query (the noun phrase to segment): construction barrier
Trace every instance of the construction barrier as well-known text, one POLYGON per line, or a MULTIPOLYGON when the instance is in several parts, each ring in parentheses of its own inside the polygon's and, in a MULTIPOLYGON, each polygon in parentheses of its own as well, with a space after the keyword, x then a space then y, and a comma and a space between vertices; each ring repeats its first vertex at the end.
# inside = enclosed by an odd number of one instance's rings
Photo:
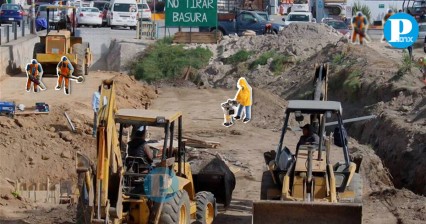
POLYGON ((137 39, 141 39, 143 37, 147 37, 153 39, 155 39, 157 36, 157 32, 158 28, 156 23, 151 21, 138 21, 137 30, 137 39))
POLYGON ((15 182, 15 192, 24 198, 30 201, 35 202, 57 204, 62 204, 75 203, 76 200, 72 192, 72 181, 64 181, 57 184, 52 184, 49 179, 44 183, 25 183, 15 182))

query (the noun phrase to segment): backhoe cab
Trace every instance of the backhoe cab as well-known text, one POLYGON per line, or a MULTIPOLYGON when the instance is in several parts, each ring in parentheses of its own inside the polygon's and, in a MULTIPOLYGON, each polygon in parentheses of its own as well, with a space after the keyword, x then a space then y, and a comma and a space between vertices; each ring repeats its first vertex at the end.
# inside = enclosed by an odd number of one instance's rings
POLYGON ((92 63, 92 54, 88 42, 83 42, 82 37, 76 37, 76 24, 75 19, 76 11, 76 7, 70 6, 52 6, 46 6, 47 14, 47 36, 40 36, 40 42, 34 45, 33 56, 43 67, 44 73, 52 74, 56 74, 56 66, 60 61, 62 56, 66 56, 72 64, 75 70, 74 72, 74 76, 88 75, 88 69, 92 63), (53 16, 55 15, 60 15, 57 17, 53 16), (73 13, 67 13, 71 11, 73 13))
POLYGON ((185 146, 182 140, 182 113, 137 109, 116 109, 114 83, 107 79, 102 86, 98 125, 97 142, 97 162, 95 166, 86 155, 77 152, 77 170, 79 178, 78 184, 80 192, 80 196, 77 211, 77 223, 118 223, 141 224, 153 223, 170 224, 174 223, 189 224, 192 218, 202 223, 211 224, 217 213, 216 202, 214 195, 206 191, 195 192, 190 164, 185 161, 185 146), (152 164, 147 163, 143 158, 128 156, 129 148, 127 143, 138 129, 142 129, 161 137, 160 141, 154 144, 162 144, 162 148, 154 153, 154 160, 152 164))
POLYGON ((277 150, 265 153, 265 161, 269 170, 263 173, 260 200, 253 203, 253 223, 340 223, 362 223, 362 184, 360 176, 356 171, 357 165, 350 161, 345 133, 340 131, 334 140, 335 145, 331 143, 331 137, 326 135, 325 125, 327 121, 337 120, 339 129, 343 131, 342 114, 342 108, 340 102, 311 100, 294 100, 289 102, 285 112, 285 120, 277 150), (320 138, 318 145, 301 145, 298 150, 284 146, 284 141, 291 119, 295 119, 300 124, 307 117, 313 116, 319 117, 319 128, 315 130, 320 138))

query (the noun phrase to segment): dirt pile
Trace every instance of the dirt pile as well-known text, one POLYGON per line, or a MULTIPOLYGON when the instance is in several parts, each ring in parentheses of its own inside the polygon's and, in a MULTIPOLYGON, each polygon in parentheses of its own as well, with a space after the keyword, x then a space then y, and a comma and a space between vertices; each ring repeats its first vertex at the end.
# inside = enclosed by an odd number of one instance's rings
POLYGON ((272 61, 272 56, 266 64, 252 68, 249 64, 270 52, 276 55, 286 56, 285 60, 288 62, 285 70, 289 70, 293 65, 318 53, 326 46, 334 46, 348 42, 341 34, 329 27, 322 24, 292 24, 276 35, 232 37, 228 37, 221 42, 217 49, 217 60, 214 60, 207 68, 200 72, 203 84, 209 86, 230 88, 239 77, 244 76, 250 79, 254 86, 265 85, 274 81, 275 77, 282 75, 283 72, 272 72, 270 68, 272 61), (223 63, 224 60, 240 51, 241 50, 252 52, 252 54, 248 60, 241 63, 237 66, 228 65, 223 63))
MULTIPOLYGON (((0 115, 0 214, 5 211, 6 206, 18 207, 22 209, 33 209, 33 205, 25 202, 25 199, 14 199, 12 182, 17 181, 28 183, 45 183, 48 177, 52 183, 57 183, 62 180, 76 180, 75 163, 75 152, 80 151, 95 159, 96 149, 95 139, 92 135, 93 116, 88 116, 91 112, 90 100, 86 103, 76 102, 65 103, 59 97, 49 101, 51 112, 47 115, 18 115, 13 119, 0 115), (69 115, 77 131, 73 133, 64 115, 64 111, 69 115), (6 178, 11 181, 4 181, 6 178)), ((144 108, 144 104, 149 104, 157 96, 152 88, 133 79, 126 75, 117 75, 113 78, 116 82, 116 100, 119 108, 144 108)), ((9 213, 1 217, 11 217, 9 213)), ((88 92, 89 97, 93 92, 88 92)), ((48 221, 44 223, 52 223, 48 221)))

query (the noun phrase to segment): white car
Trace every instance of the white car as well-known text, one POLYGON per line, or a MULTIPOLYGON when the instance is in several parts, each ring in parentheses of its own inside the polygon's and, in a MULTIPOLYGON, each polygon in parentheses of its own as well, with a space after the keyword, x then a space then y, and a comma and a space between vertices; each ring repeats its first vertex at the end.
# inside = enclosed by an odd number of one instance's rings
POLYGON ((284 25, 287 26, 292 23, 305 23, 316 22, 316 20, 317 19, 313 18, 312 13, 308 12, 290 12, 285 20, 284 17, 282 20, 284 21, 284 25))
POLYGON ((146 3, 138 3, 138 14, 139 12, 138 18, 142 18, 142 20, 146 20, 150 21, 152 17, 151 11, 148 4, 146 3))
POLYGON ((109 9, 107 13, 107 24, 113 29, 117 27, 129 27, 132 29, 136 30, 137 22, 138 9, 137 5, 136 0, 112 0, 109 5, 109 9))
POLYGON ((78 26, 85 25, 90 25, 100 27, 102 24, 102 15, 98 8, 92 7, 83 7, 79 8, 76 14, 77 14, 77 18, 76 16, 78 26))

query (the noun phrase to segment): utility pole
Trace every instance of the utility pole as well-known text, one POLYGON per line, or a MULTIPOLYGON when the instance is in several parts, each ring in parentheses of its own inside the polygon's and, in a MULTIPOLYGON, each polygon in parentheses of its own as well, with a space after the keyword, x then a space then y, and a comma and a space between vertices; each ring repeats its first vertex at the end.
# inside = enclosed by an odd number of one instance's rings
POLYGON ((316 0, 315 4, 316 8, 315 7, 316 13, 316 20, 318 23, 321 22, 321 19, 324 18, 324 0, 316 0))
POLYGON ((35 0, 32 0, 31 9, 31 21, 30 21, 32 25, 31 26, 31 34, 36 34, 35 17, 36 19, 35 14, 35 0))

